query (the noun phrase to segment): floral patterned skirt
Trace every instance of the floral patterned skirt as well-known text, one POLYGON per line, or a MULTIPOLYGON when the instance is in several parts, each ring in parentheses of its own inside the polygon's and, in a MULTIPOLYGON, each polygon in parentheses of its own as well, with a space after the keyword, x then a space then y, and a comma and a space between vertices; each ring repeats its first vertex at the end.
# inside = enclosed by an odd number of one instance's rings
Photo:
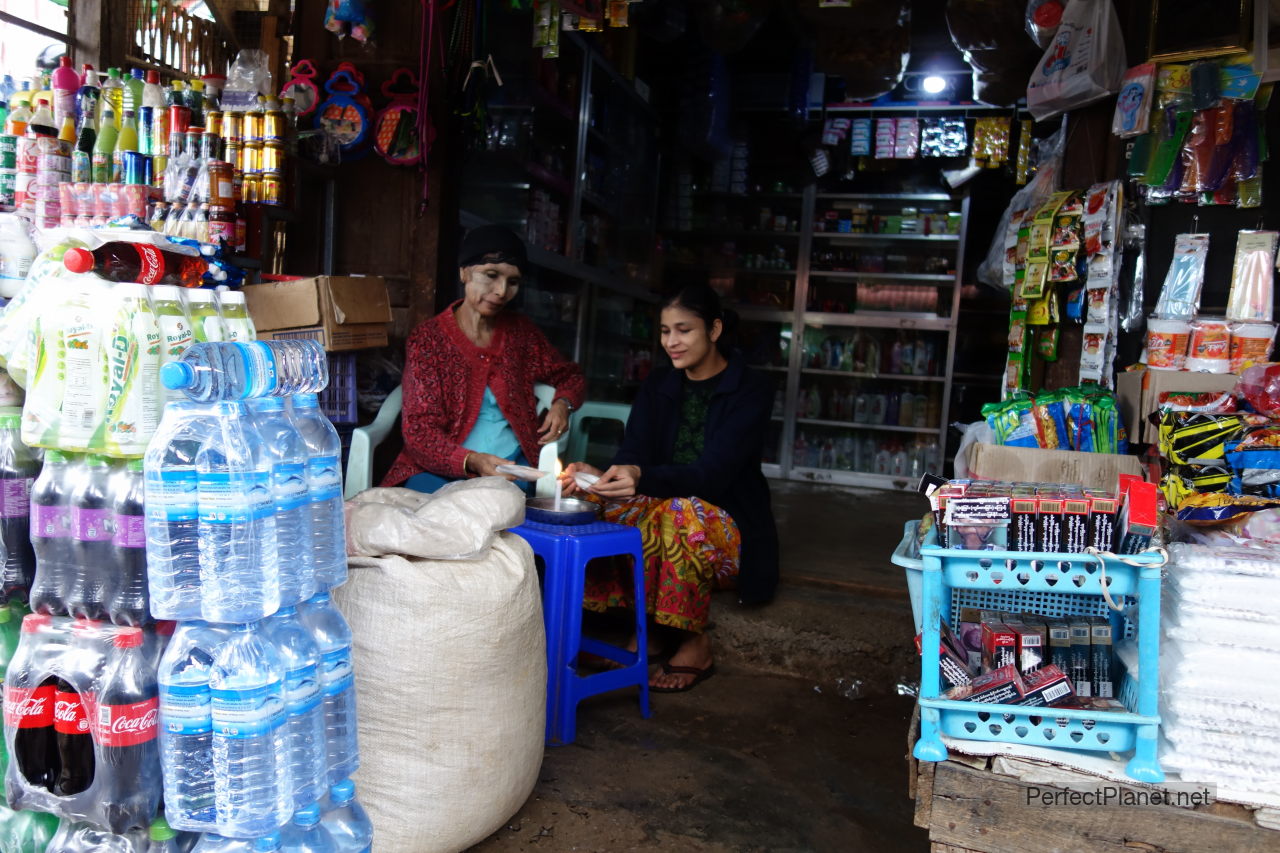
MULTIPOLYGON (((700 633, 707 624, 712 588, 733 587, 738 572, 741 538, 737 525, 725 510, 697 498, 660 499, 640 496, 618 501, 606 501, 590 496, 603 505, 606 521, 638 527, 641 532, 645 565, 646 609, 658 624, 700 633)), ((600 613, 611 607, 633 607, 634 584, 630 567, 623 560, 601 561, 588 567, 583 607, 600 613)))

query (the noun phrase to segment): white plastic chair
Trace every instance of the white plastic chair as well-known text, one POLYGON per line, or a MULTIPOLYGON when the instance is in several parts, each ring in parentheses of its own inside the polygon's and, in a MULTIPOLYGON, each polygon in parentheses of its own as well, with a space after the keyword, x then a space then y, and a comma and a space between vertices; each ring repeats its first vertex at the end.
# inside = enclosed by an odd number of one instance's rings
MULTIPOLYGON (((372 423, 354 430, 351 439, 344 488, 345 500, 372 486, 373 455, 376 447, 384 441, 394 428, 402 410, 402 388, 397 386, 387 397, 372 423)), ((581 425, 583 420, 589 418, 621 421, 625 426, 631 408, 627 404, 588 402, 571 416, 568 435, 565 441, 564 459, 581 460, 586 449, 587 436, 581 425)), ((539 383, 533 387, 538 409, 543 411, 552 404, 555 389, 551 386, 539 383)))

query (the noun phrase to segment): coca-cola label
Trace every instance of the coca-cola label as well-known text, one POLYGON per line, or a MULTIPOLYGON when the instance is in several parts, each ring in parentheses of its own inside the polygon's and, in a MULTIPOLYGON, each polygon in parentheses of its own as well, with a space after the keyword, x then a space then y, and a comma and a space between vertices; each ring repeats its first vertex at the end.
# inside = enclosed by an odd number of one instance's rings
POLYGON ((326 697, 335 696, 353 687, 353 668, 351 660, 351 646, 342 646, 322 653, 320 678, 323 692, 326 697))
POLYGON ((93 509, 77 507, 73 507, 71 511, 71 519, 74 539, 83 542, 99 542, 108 541, 113 538, 113 531, 111 521, 112 513, 107 509, 93 509))
POLYGON ((272 477, 276 512, 281 513, 290 512, 308 504, 308 485, 305 464, 300 463, 280 463, 272 467, 272 477))
POLYGON ((199 508, 200 523, 225 524, 242 523, 271 517, 275 510, 269 471, 242 471, 238 472, 200 472, 197 477, 199 508))
POLYGON ((324 501, 342 497, 342 487, 339 461, 337 455, 311 456, 308 465, 308 484, 312 501, 324 501))
POLYGON ((165 274, 165 263, 162 251, 152 246, 141 243, 132 243, 138 254, 140 268, 138 273, 137 282, 148 285, 157 283, 165 274))
POLYGON ((258 687, 243 689, 211 688, 211 711, 214 735, 226 738, 240 739, 257 737, 277 729, 286 720, 284 691, 283 684, 277 680, 258 687))
POLYGON ((321 700, 321 688, 317 665, 308 665, 288 670, 285 679, 287 709, 290 716, 302 716, 318 706, 321 700))
POLYGON ((137 703, 118 705, 99 704, 94 710, 96 721, 95 738, 99 746, 106 748, 121 748, 139 745, 153 740, 157 734, 159 718, 159 700, 157 696, 137 703))
POLYGON ((20 688, 6 685, 4 691, 4 723, 7 728, 42 728, 52 726, 54 722, 55 688, 53 683, 34 688, 20 688))
POLYGON ((181 685, 170 685, 160 684, 160 723, 166 732, 177 735, 199 735, 212 732, 211 695, 207 684, 181 685))
POLYGON ((85 706, 77 692, 66 692, 56 691, 54 699, 54 710, 53 725, 56 732, 66 735, 82 735, 89 734, 90 728, 85 706))
POLYGON ((31 523, 31 534, 33 538, 69 538, 71 534, 71 515, 69 506, 52 505, 33 505, 30 515, 31 523))
POLYGON ((145 508, 148 519, 162 523, 194 521, 198 518, 198 500, 197 477, 194 467, 176 467, 162 470, 147 469, 144 474, 145 508))
POLYGON ((125 515, 115 515, 113 521, 114 530, 113 543, 116 547, 135 549, 141 549, 146 547, 145 528, 145 516, 125 515))
POLYGON ((0 480, 0 518, 26 517, 30 515, 30 508, 29 497, 33 482, 33 478, 20 478, 0 480))

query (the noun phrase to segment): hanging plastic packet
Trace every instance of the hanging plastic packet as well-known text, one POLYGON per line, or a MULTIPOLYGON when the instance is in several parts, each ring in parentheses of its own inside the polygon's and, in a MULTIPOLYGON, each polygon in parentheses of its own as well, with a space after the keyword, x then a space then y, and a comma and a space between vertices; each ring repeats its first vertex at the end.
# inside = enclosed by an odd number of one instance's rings
POLYGON ((1059 390, 1037 395, 1032 410, 1040 449, 1068 449, 1068 428, 1063 391, 1059 390))
POLYGON ((982 407, 982 413, 995 435, 998 443, 1005 446, 1038 447, 1037 430, 1032 411, 1032 399, 1025 395, 1004 402, 987 404, 982 407))
POLYGON ((1167 106, 1157 114, 1158 121, 1155 130, 1157 137, 1144 176, 1144 184, 1150 187, 1167 187, 1180 168, 1180 153, 1192 123, 1193 113, 1182 104, 1176 102, 1167 106))
POLYGON ((1198 312, 1204 279, 1205 265, 1209 248, 1209 234, 1178 234, 1175 239, 1173 258, 1166 276, 1154 314, 1160 318, 1190 320, 1198 312))
POLYGON ((1109 326, 1105 323, 1085 323, 1083 333, 1079 378, 1081 382, 1101 383, 1107 368, 1107 346, 1109 326))
POLYGON ((915 159, 919 153, 920 131, 920 120, 913 118, 901 118, 896 120, 894 151, 894 159, 915 159))
POLYGON ((1060 326, 1052 326, 1040 329, 1037 336, 1036 351, 1038 356, 1044 361, 1051 362, 1058 360, 1060 333, 1060 326))
POLYGON ((1139 136, 1148 132, 1153 101, 1157 68, 1154 63, 1145 63, 1130 69, 1125 75, 1117 102, 1112 124, 1112 134, 1122 138, 1139 136))
POLYGON ((965 121, 961 118, 923 119, 920 140, 920 157, 940 157, 951 158, 964 156, 967 152, 968 144, 965 121))
POLYGON ((894 155, 896 138, 896 120, 891 118, 876 118, 874 145, 874 158, 879 159, 893 159, 894 155))
POLYGON ((1140 329, 1143 321, 1143 310, 1145 295, 1145 238, 1145 225, 1134 221, 1124 227, 1126 251, 1132 253, 1134 260, 1134 270, 1128 299, 1121 320, 1121 327, 1125 332, 1134 333, 1140 329))
POLYGON ((1095 452, 1094 435, 1093 406, 1085 390, 1078 388, 1071 388, 1066 391, 1066 407, 1069 423, 1070 449, 1080 452, 1095 452))
POLYGON ((1263 206, 1263 197, 1262 164, 1257 164, 1255 171, 1255 177, 1239 181, 1236 188, 1236 206, 1242 209, 1255 209, 1263 206))
POLYGON ((1022 187, 1028 182, 1031 170, 1032 128, 1033 123, 1029 120, 1022 120, 1020 124, 1020 130, 1018 146, 1016 157, 1015 184, 1022 187))
POLYGON ((872 152, 872 120, 868 118, 854 118, 850 130, 850 155, 855 156, 870 156, 872 152))
POLYGON ((1218 106, 1221 98, 1221 69, 1218 61, 1206 60, 1193 63, 1190 68, 1191 88, 1191 107, 1195 110, 1207 110, 1218 106))
POLYGON ((1235 129, 1236 102, 1228 100, 1218 107, 1211 110, 1212 120, 1211 130, 1212 138, 1212 147, 1210 156, 1201 176, 1201 192, 1218 193, 1228 182, 1236 148, 1235 129))
POLYGON ((1182 170, 1179 191, 1188 195, 1205 191, 1207 187, 1206 178, 1210 170, 1215 148, 1215 136, 1213 131, 1216 124, 1216 109, 1195 112, 1181 152, 1182 170))
POLYGON ((1192 321, 1188 353, 1185 364, 1187 371, 1221 374, 1227 373, 1229 369, 1230 335, 1230 328, 1226 319, 1221 317, 1209 317, 1201 316, 1192 321))
POLYGON ((1226 316, 1230 320, 1271 322, 1273 315, 1274 276, 1277 244, 1280 239, 1280 232, 1272 231, 1239 231, 1226 316))
POLYGON ((1237 104, 1235 109, 1233 142, 1237 145, 1231 172, 1238 184, 1258 176, 1260 169, 1260 143, 1256 109, 1253 102, 1244 101, 1237 104))
POLYGON ((1094 427, 1094 452, 1105 453, 1119 453, 1121 431, 1118 410, 1114 396, 1107 394, 1096 394, 1091 396, 1092 415, 1094 427))

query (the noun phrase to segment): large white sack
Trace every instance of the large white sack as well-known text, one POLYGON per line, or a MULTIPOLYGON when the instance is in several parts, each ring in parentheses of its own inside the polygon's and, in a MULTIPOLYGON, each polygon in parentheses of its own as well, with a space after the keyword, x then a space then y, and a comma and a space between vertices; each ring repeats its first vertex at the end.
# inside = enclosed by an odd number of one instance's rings
MULTIPOLYGON (((358 707, 361 765, 356 777, 360 799, 374 823, 376 853, 431 853, 463 850, 495 832, 525 803, 537 779, 543 754, 547 673, 541 601, 531 548, 519 536, 506 532, 495 534, 491 547, 473 560, 423 560, 394 556, 350 558, 350 580, 333 594, 351 626, 358 707)), ((487 515, 494 525, 507 510, 505 498, 472 507, 471 519, 487 515)), ((465 489, 457 499, 469 502, 476 496, 465 489)))

